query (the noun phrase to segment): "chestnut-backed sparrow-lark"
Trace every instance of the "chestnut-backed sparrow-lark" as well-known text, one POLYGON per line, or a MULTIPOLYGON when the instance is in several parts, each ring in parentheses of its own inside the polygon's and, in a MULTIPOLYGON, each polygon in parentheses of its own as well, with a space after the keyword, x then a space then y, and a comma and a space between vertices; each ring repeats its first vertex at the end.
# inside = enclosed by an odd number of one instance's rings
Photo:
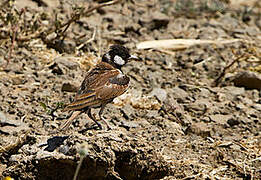
POLYGON ((113 101, 113 99, 123 94, 127 89, 129 85, 130 79, 126 75, 121 72, 121 67, 131 60, 141 60, 137 57, 129 54, 129 50, 125 47, 120 45, 112 45, 107 53, 104 54, 100 63, 96 65, 93 69, 88 72, 79 89, 74 99, 74 101, 65 107, 64 111, 74 111, 70 118, 61 126, 59 131, 62 131, 68 128, 74 119, 81 113, 86 112, 90 119, 91 119, 97 124, 100 129, 102 129, 101 125, 92 114, 91 111, 92 108, 100 108, 99 114, 99 118, 105 123, 108 129, 111 129, 109 125, 106 121, 102 116, 105 106, 109 103, 113 101))

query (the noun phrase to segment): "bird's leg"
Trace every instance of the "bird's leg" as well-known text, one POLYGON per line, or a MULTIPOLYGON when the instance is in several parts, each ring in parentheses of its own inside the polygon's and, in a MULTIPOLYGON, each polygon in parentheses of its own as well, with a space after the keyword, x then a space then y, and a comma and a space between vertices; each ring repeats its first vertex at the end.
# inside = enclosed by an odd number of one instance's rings
POLYGON ((87 111, 87 114, 91 120, 92 120, 97 124, 100 129, 102 129, 102 126, 101 125, 91 113, 91 109, 90 107, 87 111))
POLYGON ((102 117, 102 114, 106 106, 106 104, 103 104, 101 107, 101 108, 99 112, 99 117, 106 125, 109 130, 112 129, 106 121, 105 118, 102 117))

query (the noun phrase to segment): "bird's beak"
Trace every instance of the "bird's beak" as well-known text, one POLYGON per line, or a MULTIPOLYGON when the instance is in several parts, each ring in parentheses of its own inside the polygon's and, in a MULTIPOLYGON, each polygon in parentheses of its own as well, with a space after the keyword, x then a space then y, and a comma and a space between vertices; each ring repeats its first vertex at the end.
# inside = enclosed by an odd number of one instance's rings
POLYGON ((132 55, 127 59, 131 61, 133 60, 137 61, 141 61, 142 59, 136 56, 132 55))

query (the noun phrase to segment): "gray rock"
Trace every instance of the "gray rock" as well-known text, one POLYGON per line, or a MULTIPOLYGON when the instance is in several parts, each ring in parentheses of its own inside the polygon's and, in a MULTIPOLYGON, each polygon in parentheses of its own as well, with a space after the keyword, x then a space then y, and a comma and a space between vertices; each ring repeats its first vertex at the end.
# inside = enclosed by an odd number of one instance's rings
POLYGON ((10 134, 14 134, 21 133, 23 131, 28 131, 29 129, 29 128, 26 124, 22 123, 20 124, 22 125, 17 126, 13 127, 15 126, 8 126, 0 127, 0 131, 4 133, 9 135, 10 134))
POLYGON ((2 112, 0 112, 0 122, 1 126, 2 124, 7 122, 7 118, 5 114, 2 112))
POLYGON ((188 134, 195 134, 204 138, 212 136, 211 135, 211 129, 206 123, 198 122, 199 123, 194 123, 186 129, 185 133, 188 134))
POLYGON ((228 118, 227 123, 232 127, 236 125, 239 125, 240 123, 237 119, 233 118, 229 119, 228 118))
POLYGON ((174 87, 173 90, 173 97, 177 98, 175 99, 185 100, 187 96, 188 98, 189 94, 185 91, 182 89, 178 87, 174 87))
POLYGON ((163 28, 161 27, 166 27, 168 25, 169 21, 169 17, 166 15, 162 13, 158 12, 154 12, 152 17, 146 14, 147 15, 143 15, 143 16, 144 17, 140 18, 140 21, 141 25, 146 27, 151 30, 158 29, 163 28))
POLYGON ((210 119, 218 124, 225 125, 227 124, 228 120, 233 118, 232 115, 224 115, 220 114, 216 114, 214 115, 210 115, 210 119))
POLYGON ((139 124, 138 123, 134 121, 130 121, 122 120, 121 123, 122 125, 121 126, 127 129, 134 128, 140 127, 139 126, 139 124))
POLYGON ((12 155, 9 159, 10 162, 18 162, 22 160, 23 158, 21 154, 16 154, 12 155))
POLYGON ((58 148, 58 152, 65 154, 67 154, 69 151, 69 146, 68 145, 64 145, 58 148))
POLYGON ((55 58, 54 61, 55 62, 59 65, 62 65, 70 69, 77 69, 78 66, 79 68, 79 64, 76 62, 72 60, 76 57, 70 56, 60 56, 62 57, 55 58))
POLYGON ((22 125, 23 123, 19 121, 10 119, 9 120, 8 116, 4 115, 6 114, 2 112, 0 112, 0 126, 4 126, 2 127, 6 126, 10 126, 15 127, 22 125))
POLYGON ((221 99, 225 100, 225 99, 227 100, 234 101, 235 99, 236 98, 243 95, 245 93, 245 89, 241 87, 228 86, 224 88, 224 92, 225 96, 222 98, 221 99))
POLYGON ((167 93, 166 90, 165 90, 161 88, 154 88, 150 94, 152 96, 156 96, 161 102, 165 101, 167 97, 167 93))
POLYGON ((200 88, 200 96, 205 97, 209 97, 210 95, 210 91, 208 89, 204 88, 200 88))
POLYGON ((63 83, 61 90, 61 91, 66 92, 77 92, 78 88, 78 87, 72 84, 68 83, 63 83))

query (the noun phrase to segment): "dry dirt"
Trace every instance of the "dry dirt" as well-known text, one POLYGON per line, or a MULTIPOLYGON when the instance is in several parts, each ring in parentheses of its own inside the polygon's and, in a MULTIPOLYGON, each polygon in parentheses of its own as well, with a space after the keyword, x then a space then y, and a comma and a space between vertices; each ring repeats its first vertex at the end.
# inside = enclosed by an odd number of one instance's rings
POLYGON ((108 1, 96 0, 18 0, 14 2, 2 0, 0 14, 0 161, 0 178, 9 176, 15 179, 73 179, 81 154, 85 155, 80 168, 78 179, 247 179, 261 179, 261 63, 260 58, 261 30, 261 4, 258 0, 240 1, 196 0, 175 0, 123 1, 86 12, 89 9, 108 1), (62 112, 63 105, 72 101, 77 88, 83 79, 87 71, 99 61, 99 56, 107 50, 110 44, 124 44, 132 53, 142 58, 143 62, 132 62, 122 69, 131 79, 131 86, 127 93, 116 99, 105 111, 104 115, 113 130, 100 130, 83 114, 73 123, 67 131, 51 135, 69 116, 68 112, 62 112), (162 39, 207 39, 211 40, 226 39, 240 39, 240 41, 224 44, 209 44, 195 45, 177 50, 169 49, 138 49, 136 45, 142 41, 162 39), (66 27, 68 21, 73 23, 66 27))

